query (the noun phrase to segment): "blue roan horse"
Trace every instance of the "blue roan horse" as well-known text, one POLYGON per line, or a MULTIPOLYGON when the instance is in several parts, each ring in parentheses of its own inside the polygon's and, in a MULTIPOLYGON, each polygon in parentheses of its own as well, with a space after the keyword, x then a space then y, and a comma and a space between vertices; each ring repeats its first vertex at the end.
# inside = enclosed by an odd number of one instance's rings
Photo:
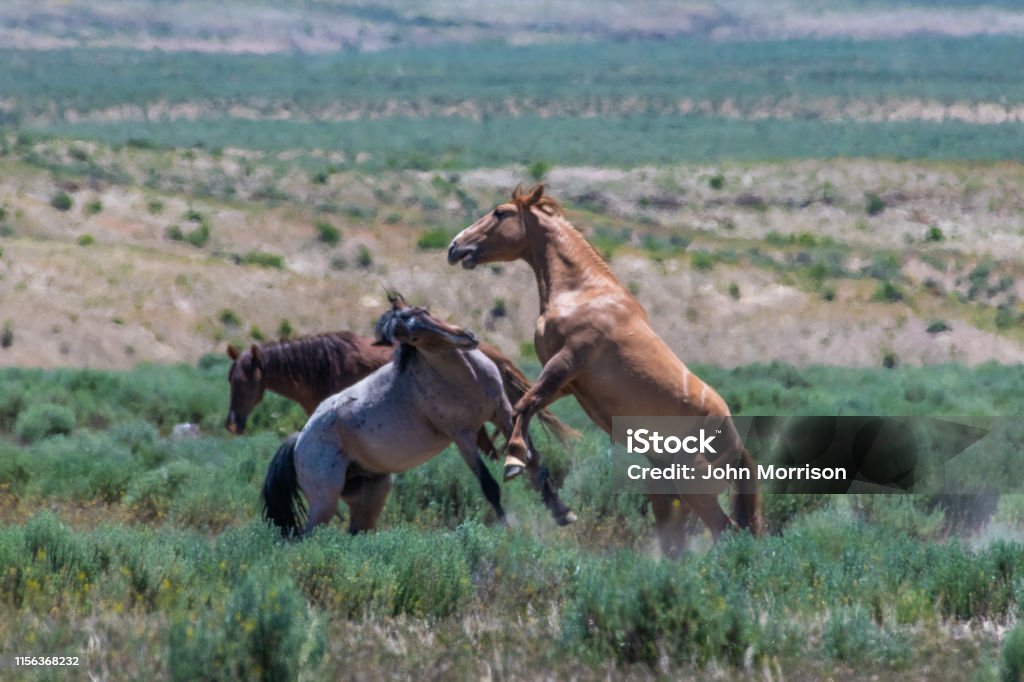
MULTIPOLYGON (((264 515, 287 537, 299 533, 305 509, 299 494, 300 489, 310 506, 302 532, 304 536, 336 514, 339 497, 350 507, 349 531, 353 533, 374 529, 392 485, 391 474, 406 471, 440 454, 452 441, 478 479, 485 496, 503 523, 506 517, 500 501, 500 489, 483 462, 477 444, 478 429, 490 421, 508 438, 512 429, 512 412, 497 365, 478 349, 475 335, 431 316, 426 309, 407 306, 399 295, 390 295, 392 307, 377 323, 378 343, 396 346, 395 360, 349 388, 322 401, 301 432, 285 440, 270 464, 263 489, 264 515)), ((576 517, 559 499, 541 467, 527 470, 559 525, 571 523, 576 517)))

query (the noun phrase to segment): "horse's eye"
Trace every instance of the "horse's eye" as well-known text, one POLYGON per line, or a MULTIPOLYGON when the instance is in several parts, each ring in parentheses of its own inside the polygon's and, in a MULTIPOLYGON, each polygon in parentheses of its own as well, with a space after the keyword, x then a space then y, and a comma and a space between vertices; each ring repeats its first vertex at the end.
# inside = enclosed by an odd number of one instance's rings
POLYGON ((508 212, 498 209, 494 209, 494 215, 496 219, 501 220, 508 216, 508 212))

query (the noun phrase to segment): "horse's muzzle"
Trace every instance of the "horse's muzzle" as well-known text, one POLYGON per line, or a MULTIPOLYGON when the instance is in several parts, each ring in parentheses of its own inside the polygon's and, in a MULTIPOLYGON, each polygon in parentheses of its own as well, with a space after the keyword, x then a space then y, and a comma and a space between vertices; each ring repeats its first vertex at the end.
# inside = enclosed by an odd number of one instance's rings
POLYGON ((225 428, 234 435, 241 435, 244 431, 246 423, 246 418, 244 417, 239 418, 233 411, 229 411, 229 413, 225 423, 225 428))
POLYGON ((453 241, 449 247, 447 257, 449 265, 454 265, 461 262, 462 266, 466 269, 472 269, 476 266, 475 247, 460 247, 453 241))

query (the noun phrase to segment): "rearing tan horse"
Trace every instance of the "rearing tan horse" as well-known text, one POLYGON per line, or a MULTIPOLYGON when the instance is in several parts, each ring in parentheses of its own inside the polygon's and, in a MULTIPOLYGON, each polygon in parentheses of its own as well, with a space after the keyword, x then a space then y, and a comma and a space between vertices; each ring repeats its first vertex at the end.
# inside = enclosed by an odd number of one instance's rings
MULTIPOLYGON (((728 407, 719 394, 690 371, 651 328, 645 308, 619 281, 583 235, 569 223, 558 203, 546 195, 542 184, 525 193, 517 186, 510 202, 501 204, 457 235, 448 249, 448 262, 469 269, 485 262, 525 260, 536 274, 540 306, 535 335, 536 352, 544 365, 536 384, 514 405, 516 418, 506 463, 506 479, 518 475, 528 461, 526 441, 529 421, 536 412, 561 397, 572 394, 592 421, 611 435, 613 416, 726 416, 725 424, 732 426, 728 407)), ((739 483, 733 504, 735 522, 725 514, 714 495, 688 494, 679 496, 717 536, 726 528, 738 526, 760 533, 760 502, 752 458, 742 446, 732 427, 728 429, 734 459, 751 471, 751 480, 739 483)), ((673 495, 649 495, 662 550, 670 556, 683 550, 686 510, 673 495)))

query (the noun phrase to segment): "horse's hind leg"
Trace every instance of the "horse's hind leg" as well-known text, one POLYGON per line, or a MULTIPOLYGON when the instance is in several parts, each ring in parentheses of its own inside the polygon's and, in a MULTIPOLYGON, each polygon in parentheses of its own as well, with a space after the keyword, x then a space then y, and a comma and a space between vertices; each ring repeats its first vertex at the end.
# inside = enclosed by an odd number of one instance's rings
POLYGON ((303 458, 301 462, 296 462, 296 470, 300 485, 308 501, 309 507, 306 526, 303 531, 304 536, 312 532, 316 526, 328 523, 337 512, 339 499, 344 488, 349 461, 347 457, 335 447, 324 445, 317 451, 303 458))
POLYGON ((392 486, 393 478, 389 473, 380 475, 368 475, 359 479, 358 490, 351 496, 347 495, 343 498, 349 507, 350 513, 348 532, 354 534, 373 530, 381 514, 392 486))

